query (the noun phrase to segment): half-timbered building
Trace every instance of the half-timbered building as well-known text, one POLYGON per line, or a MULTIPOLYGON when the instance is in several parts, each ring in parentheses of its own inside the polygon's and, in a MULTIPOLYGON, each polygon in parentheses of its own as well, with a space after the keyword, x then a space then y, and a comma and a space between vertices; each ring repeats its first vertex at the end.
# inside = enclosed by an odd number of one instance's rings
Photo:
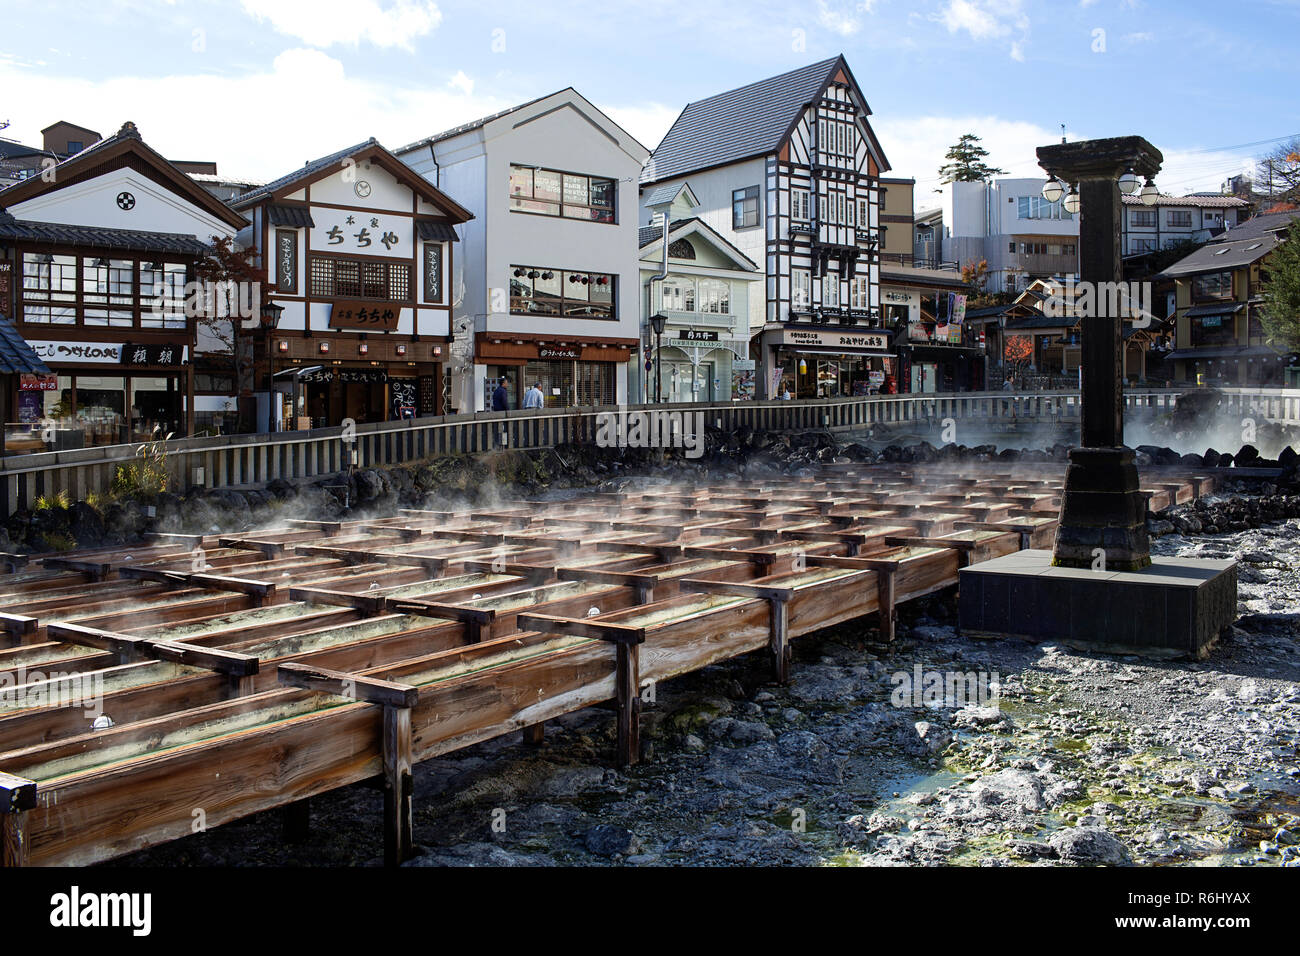
MULTIPOLYGON (((874 375, 893 372, 892 336, 884 321, 879 293, 880 177, 890 166, 868 120, 871 111, 843 56, 839 56, 687 105, 652 155, 641 176, 643 198, 657 186, 688 181, 701 206, 698 215, 745 255, 766 265, 766 295, 754 303, 749 322, 762 378, 761 397, 775 397, 787 390, 799 397, 865 394, 874 375)), ((652 224, 649 210, 643 207, 642 226, 652 224)))

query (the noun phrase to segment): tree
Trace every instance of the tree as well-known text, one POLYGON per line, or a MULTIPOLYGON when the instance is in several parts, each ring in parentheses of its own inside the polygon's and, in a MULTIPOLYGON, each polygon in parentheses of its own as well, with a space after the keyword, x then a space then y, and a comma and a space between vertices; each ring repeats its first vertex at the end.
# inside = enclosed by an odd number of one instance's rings
POLYGON ((1278 146, 1257 162, 1257 171, 1255 179, 1255 188, 1257 192, 1272 199, 1296 201, 1300 199, 1300 137, 1278 146))
POLYGON ((987 259, 981 259, 978 263, 971 259, 961 269, 961 279, 969 288, 968 308, 976 308, 1010 304, 1015 297, 1004 292, 991 292, 987 291, 988 271, 987 259))
POLYGON ((1261 323, 1269 342, 1291 351, 1300 350, 1300 228, 1293 226, 1287 239, 1278 245, 1267 260, 1266 273, 1262 289, 1265 302, 1261 315, 1261 323))
POLYGON ((256 255, 254 249, 238 249, 230 238, 213 236, 211 255, 195 264, 195 280, 203 286, 203 309, 197 320, 199 327, 219 346, 212 354, 220 356, 219 361, 228 362, 233 375, 237 394, 252 389, 251 368, 248 362, 241 331, 256 326, 260 318, 261 294, 265 275, 255 263, 256 255))
POLYGON ((980 144, 982 139, 973 133, 967 133, 960 136, 958 142, 949 149, 945 157, 949 162, 939 169, 942 183, 963 182, 978 182, 985 181, 996 175, 1007 175, 1005 170, 988 166, 983 159, 990 154, 980 144))
POLYGON ((1017 375, 1023 371, 1032 361, 1034 353, 1033 337, 1028 335, 1010 335, 1004 339, 1004 362, 1017 375))

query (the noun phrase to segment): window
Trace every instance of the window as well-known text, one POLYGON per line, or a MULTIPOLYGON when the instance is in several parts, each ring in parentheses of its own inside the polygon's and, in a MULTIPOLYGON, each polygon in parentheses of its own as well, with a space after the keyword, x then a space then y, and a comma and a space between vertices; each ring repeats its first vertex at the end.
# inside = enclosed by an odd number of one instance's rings
POLYGON ((135 297, 135 263, 131 260, 113 260, 98 258, 82 258, 82 283, 83 299, 86 303, 128 305, 133 305, 135 297))
POLYGON ((141 270, 142 295, 148 299, 142 303, 141 316, 141 326, 145 328, 183 329, 187 326, 184 313, 185 299, 186 266, 181 263, 142 263, 141 270))
POLYGON ((612 179, 516 165, 510 167, 510 209, 516 211, 605 223, 615 223, 615 181, 612 179))
POLYGON ((839 288, 840 284, 838 272, 828 272, 823 276, 822 305, 829 308, 838 308, 840 303, 839 288))
POLYGON ((681 260, 692 260, 696 259, 696 252, 692 243, 686 239, 679 239, 670 243, 669 248, 669 257, 681 260))
POLYGON ((410 301, 412 296, 410 262, 392 263, 321 256, 312 256, 310 271, 310 289, 313 298, 374 299, 388 301, 410 301))
POLYGON ((868 276, 855 276, 850 283, 850 307, 855 310, 867 310, 870 306, 868 276))
POLYGON ((71 256, 23 253, 23 298, 28 301, 55 301, 72 302, 76 301, 77 279, 77 259, 71 256))
POLYGON ((732 207, 733 211, 733 229, 753 227, 759 225, 759 187, 757 185, 733 191, 732 207))
POLYGON ((858 224, 859 228, 865 229, 869 228, 870 221, 869 212, 869 200, 865 199, 858 199, 857 203, 858 207, 858 224))
POLYGON ((1154 238, 1135 238, 1131 240, 1131 248, 1132 254, 1142 254, 1156 251, 1156 243, 1154 238))
POLYGON ((794 188, 791 192, 791 219, 798 221, 811 221, 810 194, 808 190, 794 188))
POLYGON ((1193 280, 1192 295, 1194 300, 1211 299, 1227 299, 1232 297, 1232 273, 1227 271, 1196 276, 1193 280))
POLYGON ((698 286, 699 290, 698 311, 702 313, 730 314, 729 299, 730 289, 728 283, 716 280, 700 279, 698 286))
POLYGON ((1130 213, 1131 217, 1131 225, 1136 228, 1154 228, 1157 224, 1155 210, 1135 210, 1130 213))
POLYGON ((663 283, 663 308, 666 310, 695 312, 695 284, 693 278, 670 275, 663 283))
POLYGON ((74 154, 80 152, 84 148, 83 141, 70 141, 67 142, 67 154, 74 154))
POLYGON ((810 307, 811 297, 811 276, 809 270, 792 270, 791 279, 792 286, 791 293, 791 302, 792 308, 805 310, 810 307))
POLYGON ((1065 210, 1061 200, 1051 204, 1040 196, 1018 197, 1018 219, 1069 220, 1073 218, 1071 214, 1065 210))
POLYGON ((1044 255, 1048 254, 1048 244, 1035 242, 1024 243, 1022 242, 1020 247, 1021 255, 1044 255))
POLYGON ((1192 216, 1190 211, 1186 210, 1172 210, 1167 212, 1167 218, 1168 226, 1172 228, 1190 228, 1192 224, 1192 216))
POLYGON ((531 266, 510 266, 510 310, 512 314, 535 315, 552 315, 577 318, 612 319, 616 317, 614 302, 615 276, 611 275, 531 266))

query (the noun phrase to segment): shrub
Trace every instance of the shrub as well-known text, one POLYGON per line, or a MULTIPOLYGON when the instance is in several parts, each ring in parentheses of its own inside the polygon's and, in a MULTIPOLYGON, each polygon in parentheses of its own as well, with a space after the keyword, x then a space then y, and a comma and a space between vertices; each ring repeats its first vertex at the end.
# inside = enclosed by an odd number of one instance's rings
POLYGON ((111 494, 117 498, 131 497, 148 501, 167 490, 170 478, 166 463, 166 442, 171 436, 170 432, 164 439, 142 444, 137 453, 137 461, 117 467, 111 486, 111 494))

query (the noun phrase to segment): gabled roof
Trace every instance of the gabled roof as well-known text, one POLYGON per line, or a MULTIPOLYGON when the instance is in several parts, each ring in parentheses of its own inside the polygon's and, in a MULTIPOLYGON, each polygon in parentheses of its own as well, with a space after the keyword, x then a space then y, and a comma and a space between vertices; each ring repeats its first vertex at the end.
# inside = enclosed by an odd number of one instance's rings
POLYGON ((457 222, 464 222, 474 218, 472 213, 456 202, 371 137, 365 141, 308 162, 298 169, 236 198, 231 203, 232 208, 242 210, 251 208, 269 200, 279 200, 312 182, 322 179, 339 170, 344 160, 350 159, 357 162, 368 160, 376 163, 417 194, 443 211, 447 217, 457 222))
POLYGON ((651 188, 642 201, 642 205, 648 208, 671 205, 683 191, 686 193, 691 206, 696 208, 700 203, 688 183, 663 185, 651 188))
POLYGON ((1164 270, 1155 278, 1177 278, 1196 274, 1229 270, 1252 264, 1268 256, 1283 240, 1284 234, 1300 216, 1300 210, 1258 216, 1224 233, 1164 270))
MULTIPOLYGON (((649 184, 701 170, 775 152, 784 143, 803 111, 819 97, 841 71, 848 78, 864 117, 872 113, 842 55, 688 104, 655 150, 642 172, 641 183, 649 184)), ((890 168, 866 120, 862 122, 879 156, 881 171, 890 168)))
POLYGON ((47 374, 51 371, 5 316, 0 313, 0 374, 47 374))
POLYGON ((99 175, 115 163, 145 170, 153 178, 204 211, 235 229, 244 228, 247 220, 218 199, 145 143, 134 123, 127 121, 113 136, 96 142, 52 167, 53 176, 33 176, 0 191, 0 203, 8 207, 99 175))
MULTIPOLYGON (((669 245, 676 239, 695 233, 702 234, 706 240, 732 258, 742 270, 757 272, 759 267, 747 256, 699 217, 692 217, 687 219, 675 220, 669 226, 669 245)), ((663 233, 662 225, 654 225, 639 228, 638 234, 639 247, 642 251, 642 259, 648 258, 650 250, 662 243, 663 233)))
MULTIPOLYGON (((497 120, 552 98, 570 94, 572 99, 576 99, 585 104, 611 126, 627 137, 628 141, 642 154, 649 155, 649 150, 611 118, 572 87, 562 89, 443 131, 405 145, 396 150, 397 155, 404 155, 417 149, 429 146, 484 127, 497 120)), ((631 152, 624 144, 619 144, 626 152, 631 152)), ((574 109, 580 113, 584 111, 575 105, 574 109)), ((644 155, 638 158, 644 160, 644 155)))

